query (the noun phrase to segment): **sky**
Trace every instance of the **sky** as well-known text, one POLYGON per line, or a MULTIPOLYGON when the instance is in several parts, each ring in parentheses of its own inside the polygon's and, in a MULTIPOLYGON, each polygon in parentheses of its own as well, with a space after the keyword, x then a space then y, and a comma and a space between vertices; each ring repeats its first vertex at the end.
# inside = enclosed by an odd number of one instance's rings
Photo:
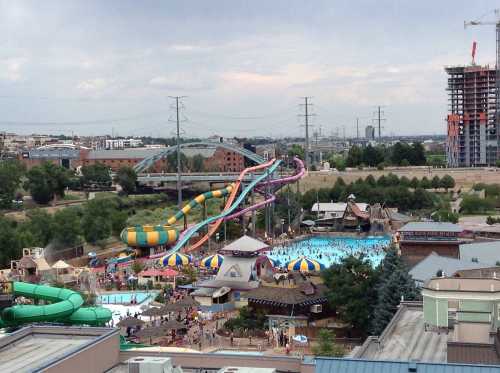
POLYGON ((136 0, 78 1, 0 0, 0 130, 26 134, 37 133, 93 135, 113 134, 123 135, 172 136, 175 130, 173 100, 168 96, 186 96, 181 101, 182 136, 201 137, 214 135, 246 137, 261 136, 300 136, 304 134, 302 97, 311 96, 312 132, 356 136, 356 117, 362 134, 366 125, 371 124, 378 104, 383 106, 383 135, 444 134, 447 105, 445 65, 470 65, 472 41, 477 41, 476 63, 495 65, 495 26, 464 28, 464 20, 495 20, 493 9, 499 5, 497 1, 444 0, 436 1, 374 0, 320 1, 240 0, 160 1, 136 0))

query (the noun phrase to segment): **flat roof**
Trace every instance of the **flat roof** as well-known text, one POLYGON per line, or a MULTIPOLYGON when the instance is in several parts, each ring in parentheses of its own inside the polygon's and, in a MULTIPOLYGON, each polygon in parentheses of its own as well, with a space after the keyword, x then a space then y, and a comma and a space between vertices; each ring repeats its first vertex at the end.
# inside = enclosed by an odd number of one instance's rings
MULTIPOLYGON (((165 152, 168 148, 164 147, 160 148, 128 148, 124 149, 102 150, 91 150, 86 158, 90 160, 107 159, 142 159, 165 152)), ((190 148, 186 147, 181 149, 181 152, 188 157, 191 157, 198 154, 206 158, 211 158, 217 149, 214 147, 206 147, 190 148)))
POLYGON ((479 262, 487 264, 491 266, 496 265, 500 260, 500 241, 492 241, 488 242, 482 242, 463 244, 459 245, 460 257, 465 260, 472 261, 473 258, 479 262))
POLYGON ((458 372, 477 373, 489 373, 498 372, 500 368, 498 365, 458 364, 450 364, 445 362, 439 363, 433 363, 406 361, 382 361, 364 360, 341 358, 329 358, 317 357, 315 361, 316 362, 315 373, 328 373, 332 372, 353 373, 364 373, 368 372, 373 373, 406 373, 411 372, 434 373, 454 373, 458 372))
POLYGON ((31 372, 45 367, 69 356, 107 336, 117 332, 117 329, 105 328, 73 327, 49 326, 28 326, 0 338, 0 359, 2 372, 31 372))
POLYGON ((365 342, 374 344, 374 348, 368 348, 355 357, 370 360, 386 360, 399 361, 418 360, 423 362, 444 363, 447 361, 447 339, 448 337, 446 333, 436 333, 432 331, 426 331, 424 325, 424 318, 422 304, 411 306, 402 305, 382 334, 378 341, 373 340, 365 342))
POLYGON ((446 232, 461 233, 463 230, 460 225, 447 222, 411 222, 406 224, 401 228, 400 227, 399 232, 446 232))
POLYGON ((447 277, 445 278, 434 278, 430 280, 425 284, 424 289, 439 291, 458 291, 465 292, 463 291, 476 292, 500 292, 500 279, 494 278, 469 278, 447 277))

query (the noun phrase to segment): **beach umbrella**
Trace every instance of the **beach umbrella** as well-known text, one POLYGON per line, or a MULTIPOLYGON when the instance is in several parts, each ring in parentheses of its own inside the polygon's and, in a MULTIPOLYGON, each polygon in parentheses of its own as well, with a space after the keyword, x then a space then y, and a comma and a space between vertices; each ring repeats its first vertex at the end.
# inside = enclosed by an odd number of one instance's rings
POLYGON ((297 271, 304 272, 319 271, 325 268, 325 266, 321 263, 315 260, 304 257, 302 257, 291 261, 287 263, 286 268, 290 271, 297 271))
POLYGON ((218 269, 222 264, 224 258, 223 256, 219 254, 215 254, 215 255, 208 256, 202 259, 200 263, 201 267, 208 268, 218 269))
POLYGON ((162 311, 164 315, 169 313, 171 312, 175 312, 182 311, 184 308, 184 306, 178 303, 168 303, 161 307, 161 311, 162 311))
POLYGON ((116 324, 119 327, 134 327, 143 325, 145 322, 137 318, 133 317, 126 317, 126 318, 120 321, 116 324))
POLYGON ((170 266, 172 267, 188 265, 191 261, 193 259, 189 256, 179 253, 172 253, 174 254, 167 255, 161 258, 160 260, 160 264, 166 267, 166 266, 170 266))

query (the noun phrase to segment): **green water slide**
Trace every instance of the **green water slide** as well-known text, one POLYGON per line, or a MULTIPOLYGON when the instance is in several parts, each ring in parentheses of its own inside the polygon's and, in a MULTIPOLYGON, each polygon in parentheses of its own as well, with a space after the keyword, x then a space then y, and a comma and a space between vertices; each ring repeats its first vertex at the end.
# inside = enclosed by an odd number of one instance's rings
POLYGON ((112 318, 111 311, 102 307, 82 307, 84 302, 82 297, 78 292, 68 289, 28 283, 22 282, 13 282, 13 291, 14 295, 49 302, 45 305, 18 305, 5 308, 1 314, 0 324, 8 326, 13 326, 26 323, 37 322, 61 322, 71 324, 83 324, 95 326, 102 326, 112 318))

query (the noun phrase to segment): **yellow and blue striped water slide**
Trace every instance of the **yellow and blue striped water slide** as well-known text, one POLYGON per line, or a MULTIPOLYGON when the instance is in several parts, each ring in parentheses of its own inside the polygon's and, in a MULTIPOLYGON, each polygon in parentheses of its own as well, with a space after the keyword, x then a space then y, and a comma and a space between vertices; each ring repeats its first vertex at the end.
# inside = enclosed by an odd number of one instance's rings
POLYGON ((189 213, 193 208, 200 205, 205 201, 212 198, 221 198, 231 193, 234 187, 234 183, 232 183, 224 188, 206 192, 197 196, 188 203, 173 216, 167 219, 167 223, 164 225, 149 225, 130 227, 126 228, 122 231, 120 236, 122 241, 129 246, 134 247, 150 247, 175 243, 179 238, 179 230, 171 226, 185 215, 189 213))
POLYGON ((163 258, 171 254, 180 250, 189 240, 195 233, 205 226, 211 223, 232 213, 244 200, 248 193, 254 189, 256 185, 260 183, 265 179, 274 173, 278 168, 282 162, 281 160, 278 160, 266 170, 266 172, 259 176, 255 179, 246 187, 242 191, 231 207, 221 212, 220 214, 210 217, 203 221, 187 229, 176 243, 174 247, 168 251, 164 257, 160 258, 159 263, 163 263, 163 258))

